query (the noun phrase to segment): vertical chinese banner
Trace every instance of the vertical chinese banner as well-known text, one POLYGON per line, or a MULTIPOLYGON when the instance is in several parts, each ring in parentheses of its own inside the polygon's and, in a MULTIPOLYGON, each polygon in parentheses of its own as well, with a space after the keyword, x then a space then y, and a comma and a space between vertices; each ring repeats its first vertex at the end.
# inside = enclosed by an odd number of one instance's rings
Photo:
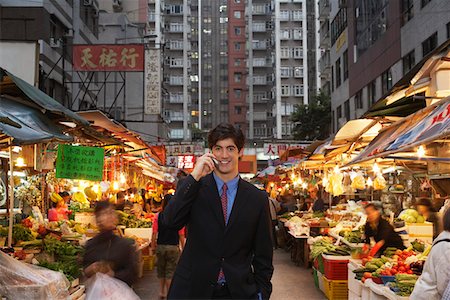
POLYGON ((161 62, 160 49, 145 49, 145 60, 144 83, 144 110, 145 114, 154 114, 159 115, 161 112, 161 62))

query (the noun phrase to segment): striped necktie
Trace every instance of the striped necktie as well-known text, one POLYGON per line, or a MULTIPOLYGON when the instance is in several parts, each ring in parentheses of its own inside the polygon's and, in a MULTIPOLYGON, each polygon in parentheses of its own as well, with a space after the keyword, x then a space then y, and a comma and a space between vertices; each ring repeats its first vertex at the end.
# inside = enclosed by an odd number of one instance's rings
MULTIPOLYGON (((227 207, 228 203, 227 192, 228 187, 227 186, 225 182, 222 188, 221 201, 225 224, 227 223, 227 207)), ((219 283, 224 283, 225 281, 225 276, 222 268, 221 268, 219 273, 218 280, 219 283)))

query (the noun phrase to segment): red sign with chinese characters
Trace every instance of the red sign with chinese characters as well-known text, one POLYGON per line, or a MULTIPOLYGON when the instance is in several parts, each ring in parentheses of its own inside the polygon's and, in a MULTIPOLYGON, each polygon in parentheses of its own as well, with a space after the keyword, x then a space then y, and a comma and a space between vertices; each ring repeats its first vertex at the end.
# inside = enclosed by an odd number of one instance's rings
POLYGON ((191 170, 194 168, 195 160, 195 156, 193 155, 179 155, 178 158, 178 162, 177 167, 180 169, 191 170))
POLYGON ((76 71, 144 71, 144 46, 141 44, 129 44, 125 45, 73 45, 73 69, 76 71))

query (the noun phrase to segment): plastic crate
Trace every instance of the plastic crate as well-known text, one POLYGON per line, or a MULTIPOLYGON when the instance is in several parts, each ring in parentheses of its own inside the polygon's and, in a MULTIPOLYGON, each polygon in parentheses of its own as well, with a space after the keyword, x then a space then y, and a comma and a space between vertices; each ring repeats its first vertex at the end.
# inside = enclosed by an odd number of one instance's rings
POLYGON ((325 277, 330 280, 343 280, 347 281, 348 279, 348 264, 349 260, 347 259, 343 260, 339 260, 331 259, 328 257, 323 256, 324 273, 325 277))
POLYGON ((154 268, 156 259, 157 258, 153 255, 149 256, 143 256, 144 270, 147 271, 152 271, 154 268))
POLYGON ((323 277, 324 281, 324 285, 325 293, 326 297, 330 300, 347 300, 348 298, 348 281, 346 280, 328 280, 325 276, 323 277))
POLYGON ((315 259, 314 258, 313 265, 315 269, 323 274, 324 272, 324 268, 323 259, 321 255, 319 256, 315 259))
MULTIPOLYGON (((319 288, 319 282, 317 270, 314 267, 313 269, 313 273, 314 283, 317 289, 319 288)), ((322 281, 322 278, 321 279, 322 281)))

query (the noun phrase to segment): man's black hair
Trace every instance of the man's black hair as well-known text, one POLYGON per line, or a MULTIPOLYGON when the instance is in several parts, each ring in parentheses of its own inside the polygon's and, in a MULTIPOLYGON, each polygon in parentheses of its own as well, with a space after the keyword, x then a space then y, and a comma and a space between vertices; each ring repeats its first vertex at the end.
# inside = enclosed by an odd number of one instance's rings
POLYGON ((113 204, 108 201, 100 201, 96 204, 94 212, 96 217, 98 217, 98 215, 107 209, 111 208, 115 209, 114 208, 113 204))
POLYGON ((229 138, 233 140, 237 147, 239 151, 244 147, 245 141, 245 137, 241 129, 236 127, 231 124, 227 123, 221 123, 209 132, 208 137, 208 144, 210 149, 216 145, 219 141, 229 138))

